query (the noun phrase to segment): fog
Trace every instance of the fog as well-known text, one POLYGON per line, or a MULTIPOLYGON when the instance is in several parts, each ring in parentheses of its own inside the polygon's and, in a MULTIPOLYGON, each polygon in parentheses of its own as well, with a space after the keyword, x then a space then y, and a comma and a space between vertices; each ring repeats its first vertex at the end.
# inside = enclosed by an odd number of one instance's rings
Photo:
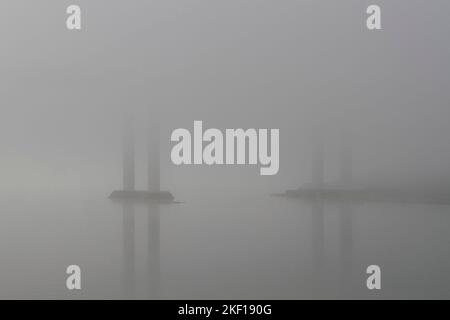
MULTIPOLYGON (((162 222, 161 247, 166 249, 161 269, 172 273, 186 286, 165 282, 166 297, 205 298, 208 291, 215 297, 310 297, 310 294, 290 286, 288 277, 277 283, 269 270, 251 272, 253 264, 261 266, 259 258, 248 258, 233 238, 233 232, 253 249, 281 248, 272 258, 284 266, 295 260, 288 249, 296 250, 291 238, 276 237, 285 231, 293 237, 299 232, 288 225, 297 222, 300 230, 304 222, 292 221, 298 209, 291 202, 269 197, 273 194, 311 184, 315 145, 318 137, 323 141, 325 183, 332 185, 339 179, 339 157, 343 142, 352 145, 352 179, 357 186, 398 186, 400 189, 418 185, 437 189, 450 195, 450 45, 447 40, 450 31, 449 1, 190 0, 133 1, 76 0, 82 11, 82 31, 70 31, 65 26, 67 6, 75 1, 4 1, 0 4, 0 200, 2 201, 4 237, 13 246, 2 246, 2 255, 11 258, 17 255, 18 247, 23 259, 13 260, 12 266, 23 266, 37 259, 50 282, 27 285, 22 273, 16 270, 17 278, 6 271, 9 267, 3 266, 1 278, 16 279, 8 283, 12 291, 0 291, 2 297, 70 297, 59 291, 48 291, 56 281, 51 274, 60 265, 63 276, 65 258, 49 267, 58 250, 74 252, 86 265, 107 265, 107 260, 98 263, 95 253, 86 251, 90 245, 116 258, 112 252, 122 239, 116 227, 121 226, 120 210, 113 209, 107 198, 113 190, 122 190, 122 131, 124 120, 131 117, 135 137, 136 189, 147 189, 147 144, 150 137, 148 127, 159 128, 161 190, 169 190, 182 204, 162 210, 174 211, 182 218, 171 217, 169 234, 187 237, 198 250, 180 252, 180 238, 165 236, 162 222), (258 166, 173 165, 169 154, 174 144, 170 140, 171 131, 181 127, 192 131, 194 120, 202 120, 205 128, 280 128, 280 169, 276 176, 260 176, 258 166), (212 248, 204 244, 225 246, 217 260, 210 259, 210 268, 189 277, 174 266, 186 264, 184 253, 201 265, 208 253, 216 257, 212 248), (367 6, 376 2, 382 9, 382 31, 369 32, 365 25, 367 6), (46 248, 48 231, 62 247, 37 258, 30 248, 33 241, 46 248), (247 277, 241 292, 224 284, 232 278, 247 277), (235 274, 225 258, 246 264, 249 268, 235 274), (263 294, 255 283, 264 278, 270 281, 263 294), (28 220, 39 219, 38 228, 24 227, 28 220), (224 282, 220 290, 210 286, 210 279, 224 282), (110 209, 119 212, 111 222, 105 220, 110 209), (289 213, 280 220, 271 216, 281 210, 289 213), (237 228, 241 212, 251 212, 237 228), (221 241, 214 237, 213 229, 223 237, 221 241), (205 241, 190 239, 195 234, 205 241), (91 212, 97 212, 97 218, 89 217, 91 212), (203 282, 209 284, 191 289, 203 282)), ((429 237, 409 239, 421 244, 422 253, 440 241, 433 239, 433 229, 441 228, 444 244, 448 239, 448 206, 407 210, 404 206, 386 209, 382 203, 378 210, 363 206, 360 221, 375 219, 385 237, 390 238, 385 226, 399 214, 429 237), (438 212, 442 224, 427 219, 423 230, 419 222, 428 211, 438 212)), ((116 289, 105 276, 85 297, 117 297, 116 289)), ((400 223, 392 229, 394 247, 404 248, 400 239, 406 227, 400 223)), ((409 296, 400 279, 385 297, 409 296)), ((434 287, 424 297, 450 293, 448 280, 441 292, 434 287)), ((366 248, 387 249, 376 240, 375 231, 366 248)), ((401 262, 392 262, 393 256, 386 251, 384 259, 401 271, 401 262)), ((448 257, 432 256, 448 265, 448 257)), ((445 245, 436 250, 445 253, 445 245)), ((332 248, 331 255, 340 255, 332 248)))

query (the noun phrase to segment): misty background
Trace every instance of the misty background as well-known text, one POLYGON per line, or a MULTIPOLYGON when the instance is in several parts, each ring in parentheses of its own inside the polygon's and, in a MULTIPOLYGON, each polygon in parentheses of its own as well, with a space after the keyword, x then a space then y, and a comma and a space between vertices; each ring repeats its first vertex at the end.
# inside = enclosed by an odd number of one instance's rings
MULTIPOLYGON (((136 145, 136 189, 146 189, 146 144, 149 122, 160 123, 161 188, 187 204, 160 208, 169 212, 161 226, 162 269, 166 276, 165 297, 299 298, 311 296, 302 285, 294 286, 290 280, 303 270, 289 248, 305 253, 294 245, 311 232, 306 222, 299 219, 297 204, 269 198, 269 194, 299 187, 310 182, 314 135, 323 135, 325 154, 325 177, 327 184, 339 179, 338 160, 342 132, 352 141, 353 177, 358 184, 435 185, 450 191, 450 89, 449 1, 426 1, 239 0, 89 1, 1 1, 0 6, 0 113, 0 158, 1 244, 0 297, 73 297, 64 290, 65 266, 79 260, 96 272, 85 275, 95 283, 79 297, 117 297, 120 286, 114 279, 120 268, 121 216, 107 198, 111 191, 122 187, 121 128, 124 117, 131 114, 134 118, 136 145), (170 133, 177 128, 193 129, 193 120, 202 120, 205 128, 280 128, 280 170, 276 176, 259 176, 259 166, 174 166, 170 160, 170 133), (369 31, 366 27, 366 7, 372 3, 382 6, 382 31, 369 31), (66 30, 66 9, 72 3, 82 7, 82 31, 66 30), (243 282, 240 292, 230 279, 243 282), (256 272, 253 266, 268 266, 256 272), (250 251, 239 249, 245 243, 250 251), (278 261, 278 268, 267 261, 278 261)), ((386 278, 396 283, 383 297, 450 297, 450 280, 444 271, 450 264, 447 245, 450 225, 448 206, 389 206, 383 204, 359 208, 363 226, 358 277, 364 279, 364 265, 374 253, 381 252, 380 260, 395 269, 386 278), (406 289, 409 278, 417 278, 417 291, 406 289), (395 260, 389 246, 403 251, 402 259, 395 260)), ((330 292, 331 297, 341 297, 342 291, 326 286, 317 296, 330 292)), ((353 296, 368 297, 363 289, 352 291, 353 296)), ((340 255, 333 247, 327 249, 332 258, 340 255)))

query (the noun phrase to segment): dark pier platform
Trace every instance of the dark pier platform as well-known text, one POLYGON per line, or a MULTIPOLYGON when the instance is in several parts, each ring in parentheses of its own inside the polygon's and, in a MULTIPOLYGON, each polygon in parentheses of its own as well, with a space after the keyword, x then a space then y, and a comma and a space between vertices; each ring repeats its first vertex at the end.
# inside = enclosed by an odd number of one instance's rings
POLYGON ((301 187, 293 190, 288 190, 284 193, 276 194, 273 195, 289 198, 316 199, 334 201, 364 201, 387 202, 412 203, 439 204, 444 205, 450 205, 450 191, 441 189, 413 189, 379 188, 343 189, 345 188, 323 188, 301 187))
POLYGON ((116 190, 111 193, 112 194, 108 197, 113 200, 126 201, 138 201, 147 202, 170 203, 177 203, 174 201, 174 197, 169 191, 158 191, 154 192, 146 191, 138 191, 120 190, 116 190))

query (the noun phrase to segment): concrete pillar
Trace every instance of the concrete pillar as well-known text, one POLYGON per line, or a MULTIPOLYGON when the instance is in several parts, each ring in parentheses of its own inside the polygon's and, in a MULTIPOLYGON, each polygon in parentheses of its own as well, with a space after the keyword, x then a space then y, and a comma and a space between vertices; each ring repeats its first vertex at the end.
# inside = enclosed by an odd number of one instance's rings
POLYGON ((160 146, 159 142, 160 138, 159 131, 159 125, 153 122, 150 126, 149 130, 148 139, 149 139, 148 146, 148 168, 147 166, 148 174, 148 191, 153 192, 160 192, 160 146))
POLYGON ((325 167, 324 158, 324 152, 323 139, 320 137, 313 141, 314 145, 313 144, 312 163, 312 183, 314 188, 323 188, 325 183, 324 182, 324 165, 325 167))
POLYGON ((352 143, 349 134, 342 134, 341 139, 341 145, 339 165, 340 169, 339 177, 340 185, 346 188, 350 188, 352 183, 352 143))
POLYGON ((135 191, 135 162, 134 155, 135 151, 134 144, 134 136, 132 118, 128 118, 124 121, 123 128, 122 150, 123 152, 123 189, 127 191, 135 191))

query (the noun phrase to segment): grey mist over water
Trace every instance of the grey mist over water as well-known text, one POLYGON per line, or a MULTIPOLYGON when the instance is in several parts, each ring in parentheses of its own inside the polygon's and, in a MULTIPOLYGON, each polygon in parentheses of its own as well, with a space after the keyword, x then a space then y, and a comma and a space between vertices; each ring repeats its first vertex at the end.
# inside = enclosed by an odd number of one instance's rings
POLYGON ((444 199, 450 192, 450 105, 450 82, 448 1, 376 1, 382 8, 383 30, 370 33, 365 27, 366 1, 205 1, 77 1, 82 9, 82 31, 70 32, 65 27, 65 9, 72 1, 14 1, 0 3, 0 34, 3 42, 0 58, 0 298, 254 298, 450 298, 450 248, 450 208, 444 199), (171 132, 178 128, 193 129, 193 120, 202 120, 206 128, 280 128, 280 172, 273 176, 260 176, 258 166, 175 166, 170 162, 171 132), (402 201, 369 201, 347 197, 278 197, 271 195, 299 188, 345 190, 396 190, 402 201), (115 190, 130 190, 131 182, 137 191, 169 190, 179 203, 116 202, 107 197, 115 190), (66 266, 77 263, 82 269, 82 291, 72 293, 65 288, 66 266), (366 290, 366 266, 377 263, 382 269, 382 291, 366 290), (424 195, 425 201, 404 201, 404 194, 424 195), (132 161, 135 179, 123 176, 132 161), (125 140, 124 126, 129 120, 132 136, 125 140))

